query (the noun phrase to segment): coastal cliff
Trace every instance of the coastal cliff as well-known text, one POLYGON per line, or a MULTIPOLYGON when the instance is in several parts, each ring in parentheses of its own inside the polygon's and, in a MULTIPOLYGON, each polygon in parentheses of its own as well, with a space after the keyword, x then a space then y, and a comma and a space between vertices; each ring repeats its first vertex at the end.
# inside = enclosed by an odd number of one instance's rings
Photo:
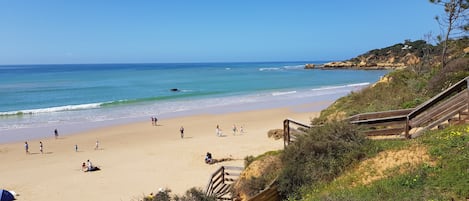
POLYGON ((400 43, 387 47, 379 49, 375 49, 351 59, 343 61, 337 61, 326 63, 320 67, 324 68, 347 68, 370 69, 387 69, 404 68, 409 66, 414 65, 420 62, 424 56, 434 55, 436 51, 437 47, 427 43, 423 40, 418 40, 413 42, 409 41, 405 41, 404 43, 400 43))

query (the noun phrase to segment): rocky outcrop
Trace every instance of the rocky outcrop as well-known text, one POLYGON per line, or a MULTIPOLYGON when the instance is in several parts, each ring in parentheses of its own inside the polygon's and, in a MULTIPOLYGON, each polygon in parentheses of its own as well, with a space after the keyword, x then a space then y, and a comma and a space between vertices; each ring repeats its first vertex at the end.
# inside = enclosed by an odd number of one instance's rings
POLYGON ((419 63, 424 54, 431 54, 435 47, 429 44, 422 40, 412 42, 406 41, 403 45, 402 43, 391 46, 385 48, 372 50, 366 53, 354 58, 348 60, 342 61, 337 61, 331 62, 324 64, 324 68, 348 68, 371 69, 388 69, 403 68, 409 66, 415 65, 419 63))
POLYGON ((305 64, 304 70, 305 69, 314 69, 315 68, 315 64, 305 64))

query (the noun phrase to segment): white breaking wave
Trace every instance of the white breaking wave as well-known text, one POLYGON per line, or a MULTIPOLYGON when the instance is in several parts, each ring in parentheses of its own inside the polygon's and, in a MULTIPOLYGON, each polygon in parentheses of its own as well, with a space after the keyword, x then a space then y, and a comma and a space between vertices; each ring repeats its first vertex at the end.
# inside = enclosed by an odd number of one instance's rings
POLYGON ((311 89, 313 91, 320 91, 327 90, 338 89, 350 87, 354 87, 365 86, 369 85, 371 83, 366 82, 365 83, 361 83, 351 84, 339 86, 329 86, 317 88, 311 89))
POLYGON ((304 69, 305 65, 296 65, 292 66, 285 66, 282 68, 287 69, 304 69))
POLYGON ((287 91, 285 92, 273 92, 272 95, 275 96, 285 95, 297 93, 297 91, 287 91))
POLYGON ((259 71, 274 71, 281 70, 281 68, 275 67, 270 67, 268 68, 259 68, 259 71))
POLYGON ((371 84, 368 82, 366 82, 364 83, 350 84, 346 86, 352 87, 357 86, 365 86, 371 84))
POLYGON ((91 103, 89 104, 69 105, 65 106, 61 106, 45 108, 35 109, 24 110, 5 112, 0 112, 0 116, 14 115, 25 114, 30 114, 47 113, 65 111, 81 110, 88 109, 100 108, 103 103, 91 103))

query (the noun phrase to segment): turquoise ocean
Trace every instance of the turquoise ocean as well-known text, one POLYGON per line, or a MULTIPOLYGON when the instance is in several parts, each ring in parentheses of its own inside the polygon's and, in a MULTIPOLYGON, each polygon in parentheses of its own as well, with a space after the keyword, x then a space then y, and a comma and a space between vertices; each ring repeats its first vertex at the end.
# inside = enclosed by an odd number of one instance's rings
MULTIPOLYGON (((0 143, 5 142, 50 136, 52 128, 58 128, 66 133, 72 133, 101 126, 130 122, 149 120, 152 115, 161 119, 191 114, 233 112, 254 109, 264 109, 322 101, 332 101, 355 90, 359 90, 375 82, 388 71, 382 70, 323 70, 319 69, 307 70, 303 66, 308 63, 320 64, 325 62, 319 61, 293 62, 209 63, 166 63, 144 64, 74 64, 52 65, 0 65, 0 143)), ((315 108, 316 112, 324 108, 315 108)))

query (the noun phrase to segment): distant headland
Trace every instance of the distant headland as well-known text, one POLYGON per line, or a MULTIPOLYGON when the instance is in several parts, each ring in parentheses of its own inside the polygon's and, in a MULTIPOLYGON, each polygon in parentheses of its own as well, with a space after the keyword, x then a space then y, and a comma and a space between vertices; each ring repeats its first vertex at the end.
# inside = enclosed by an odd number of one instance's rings
POLYGON ((421 59, 425 55, 433 55, 436 51, 436 47, 430 44, 428 44, 423 40, 418 40, 413 42, 409 41, 405 41, 404 43, 400 43, 387 47, 379 49, 375 49, 351 59, 343 61, 335 61, 317 65, 318 64, 306 64, 304 69, 312 69, 316 68, 327 69, 340 69, 344 68, 351 69, 365 69, 374 70, 391 69, 404 68, 419 63, 421 59))

